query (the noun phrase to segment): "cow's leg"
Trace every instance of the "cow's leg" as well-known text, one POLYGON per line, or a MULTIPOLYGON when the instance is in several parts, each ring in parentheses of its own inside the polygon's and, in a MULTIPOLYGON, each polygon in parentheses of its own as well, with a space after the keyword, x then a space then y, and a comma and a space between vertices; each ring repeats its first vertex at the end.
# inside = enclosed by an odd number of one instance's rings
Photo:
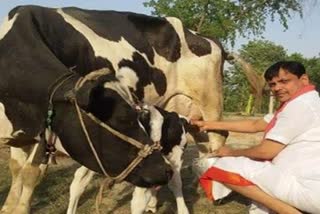
POLYGON ((20 197, 22 190, 22 186, 21 171, 27 159, 30 148, 17 148, 11 147, 10 150, 10 154, 11 156, 9 162, 9 168, 11 172, 12 178, 11 186, 8 195, 4 204, 1 210, 1 213, 11 213, 14 208, 16 205, 20 197))
MULTIPOLYGON (((214 71, 204 79, 201 85, 208 85, 208 87, 201 87, 194 91, 199 92, 199 99, 198 103, 200 110, 202 114, 203 120, 222 120, 223 104, 223 84, 222 80, 223 60, 221 57, 221 53, 218 49, 216 51, 212 51, 212 57, 210 63, 205 64, 209 70, 214 71)), ((221 133, 210 132, 208 133, 209 143, 207 147, 209 152, 213 152, 220 148, 220 147, 224 145, 226 138, 226 133, 220 132, 221 133)), ((212 46, 212 50, 215 50, 216 46, 212 46)))
POLYGON ((92 179, 95 172, 94 172, 83 166, 82 166, 75 172, 73 181, 72 182, 70 188, 70 195, 68 207, 67 214, 75 214, 78 204, 80 196, 82 195, 87 186, 90 182, 92 179))
POLYGON ((151 190, 147 188, 137 187, 135 187, 133 194, 133 196, 131 202, 131 214, 143 214, 146 209, 147 205, 151 198, 151 190))
POLYGON ((184 200, 182 189, 182 181, 181 177, 180 172, 182 165, 182 159, 183 149, 179 146, 175 146, 172 150, 172 151, 167 157, 173 170, 173 176, 168 185, 169 189, 174 193, 176 199, 177 207, 177 213, 180 214, 189 214, 189 212, 184 200))
POLYGON ((21 170, 20 174, 22 181, 22 191, 17 205, 13 211, 12 213, 14 213, 25 214, 30 213, 30 207, 32 196, 32 195, 37 184, 39 183, 43 176, 47 168, 47 164, 38 164, 32 163, 33 160, 37 149, 40 144, 36 144, 33 149, 25 164, 21 170))

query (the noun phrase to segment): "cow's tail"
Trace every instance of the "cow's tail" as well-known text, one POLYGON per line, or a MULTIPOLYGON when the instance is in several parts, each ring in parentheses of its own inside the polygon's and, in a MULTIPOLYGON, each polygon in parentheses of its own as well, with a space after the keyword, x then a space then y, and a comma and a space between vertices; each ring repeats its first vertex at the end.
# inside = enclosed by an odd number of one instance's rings
POLYGON ((223 49, 222 48, 223 53, 222 54, 224 59, 230 63, 231 64, 233 64, 235 59, 235 58, 232 52, 227 51, 223 49))

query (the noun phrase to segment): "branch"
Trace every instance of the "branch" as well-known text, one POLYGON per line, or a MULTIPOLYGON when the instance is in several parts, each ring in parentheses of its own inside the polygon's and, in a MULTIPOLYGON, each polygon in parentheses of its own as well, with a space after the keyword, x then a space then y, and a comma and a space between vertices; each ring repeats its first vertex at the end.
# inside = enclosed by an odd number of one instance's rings
POLYGON ((203 24, 205 17, 205 13, 202 13, 200 20, 196 28, 196 30, 199 34, 200 32, 201 28, 203 24))
POLYGON ((196 30, 199 34, 200 32, 200 31, 204 22, 206 15, 208 11, 209 0, 208 0, 205 5, 204 5, 202 14, 201 15, 200 20, 196 28, 196 30))

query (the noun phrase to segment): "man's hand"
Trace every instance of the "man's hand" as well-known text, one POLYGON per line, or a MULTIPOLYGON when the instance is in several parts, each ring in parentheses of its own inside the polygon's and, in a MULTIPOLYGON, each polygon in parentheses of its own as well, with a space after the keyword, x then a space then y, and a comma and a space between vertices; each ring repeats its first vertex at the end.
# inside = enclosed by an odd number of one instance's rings
POLYGON ((268 140, 264 140, 259 144, 249 148, 243 149, 233 149, 227 146, 223 146, 215 152, 215 156, 220 157, 232 156, 235 157, 243 156, 252 159, 266 160, 270 160, 274 158, 277 154, 285 148, 285 145, 281 143, 266 139, 268 140))
POLYGON ((235 151, 231 148, 227 146, 223 146, 215 152, 215 156, 220 157, 233 156, 233 153, 231 152, 235 151))
POLYGON ((191 125, 195 125, 198 126, 200 132, 203 132, 211 129, 210 126, 210 121, 206 121, 200 120, 191 119, 190 121, 191 125))

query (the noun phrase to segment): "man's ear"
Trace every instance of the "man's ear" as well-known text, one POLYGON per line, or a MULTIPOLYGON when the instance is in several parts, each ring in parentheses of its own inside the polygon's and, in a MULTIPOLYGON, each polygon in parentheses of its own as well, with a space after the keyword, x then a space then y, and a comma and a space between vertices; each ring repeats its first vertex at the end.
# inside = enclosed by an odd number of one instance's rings
POLYGON ((307 74, 303 74, 300 78, 300 80, 301 80, 303 85, 306 86, 310 84, 309 76, 307 74))

